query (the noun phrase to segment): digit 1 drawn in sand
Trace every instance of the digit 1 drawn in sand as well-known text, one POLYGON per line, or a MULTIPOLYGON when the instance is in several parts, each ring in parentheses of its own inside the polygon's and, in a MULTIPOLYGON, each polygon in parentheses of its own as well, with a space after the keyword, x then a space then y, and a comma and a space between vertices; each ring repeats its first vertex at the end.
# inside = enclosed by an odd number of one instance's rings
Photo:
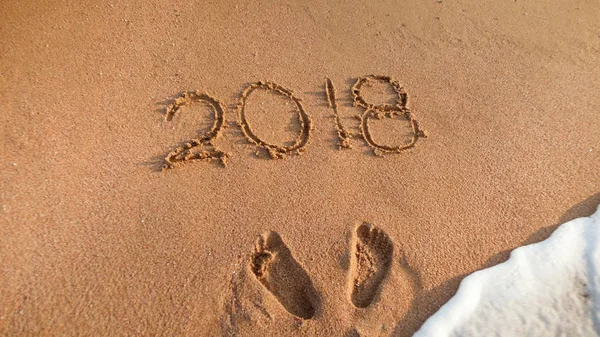
POLYGON ((210 105, 214 112, 214 121, 210 130, 199 138, 191 139, 182 146, 176 148, 169 152, 164 159, 163 170, 175 167, 176 163, 199 160, 219 160, 224 167, 230 154, 222 151, 215 147, 214 142, 220 135, 225 123, 224 114, 225 109, 219 101, 208 94, 197 91, 183 92, 173 103, 166 108, 166 121, 172 120, 174 114, 182 108, 195 102, 202 101, 210 105), (207 145, 214 148, 210 150, 204 150, 197 152, 191 152, 192 149, 202 145, 207 145))
POLYGON ((333 83, 330 78, 326 78, 326 85, 325 85, 328 102, 330 108, 332 108, 334 116, 336 129, 338 140, 338 148, 341 149, 343 148, 348 149, 352 149, 351 140, 351 136, 350 132, 345 129, 342 123, 338 112, 336 99, 335 88, 333 83))
POLYGON ((376 155, 380 155, 384 153, 398 153, 413 147, 419 138, 426 138, 425 132, 420 128, 419 124, 411 112, 407 107, 408 96, 404 89, 400 86, 399 82, 388 76, 376 75, 371 75, 359 78, 352 88, 352 93, 355 106, 360 106, 366 109, 361 118, 360 131, 367 144, 373 149, 376 155), (392 146, 381 144, 375 142, 369 129, 369 121, 372 117, 377 119, 398 117, 400 116, 405 117, 410 124, 412 132, 412 139, 406 144, 396 146, 392 146), (395 105, 388 104, 376 105, 368 103, 361 94, 361 90, 364 84, 375 81, 388 83, 397 94, 398 99, 395 105))
POLYGON ((238 112, 238 123, 246 137, 250 142, 266 149, 272 159, 280 159, 289 154, 299 154, 304 151, 310 139, 311 125, 311 120, 301 104, 301 100, 295 96, 292 91, 272 82, 267 82, 259 81, 248 86, 242 94, 238 112), (253 131, 247 119, 245 110, 247 101, 253 91, 258 89, 271 90, 276 93, 287 97, 294 102, 298 109, 298 114, 301 130, 294 144, 290 146, 281 146, 269 143, 259 138, 253 131))
POLYGON ((257 240, 251 260, 250 266, 252 271, 256 277, 266 289, 270 291, 286 310, 290 313, 298 317, 305 319, 309 319, 313 317, 315 313, 315 304, 318 299, 317 294, 309 277, 299 263, 295 260, 290 251, 281 238, 278 233, 271 231, 260 236, 257 240))
POLYGON ((388 272, 390 268, 392 260, 393 246, 392 242, 385 232, 373 225, 367 223, 363 223, 357 228, 352 240, 351 253, 349 289, 351 301, 355 307, 364 308, 370 305, 378 292, 381 284, 388 272))

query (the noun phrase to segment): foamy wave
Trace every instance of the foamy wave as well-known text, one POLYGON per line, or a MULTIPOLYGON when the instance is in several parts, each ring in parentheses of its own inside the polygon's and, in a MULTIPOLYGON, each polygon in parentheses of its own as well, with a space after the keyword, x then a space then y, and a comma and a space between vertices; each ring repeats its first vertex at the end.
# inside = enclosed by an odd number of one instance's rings
POLYGON ((592 217, 575 219, 562 225, 545 241, 516 249, 512 252, 509 261, 474 273, 464 279, 454 297, 435 314, 427 320, 414 337, 481 336, 600 336, 600 205, 597 211, 592 217))

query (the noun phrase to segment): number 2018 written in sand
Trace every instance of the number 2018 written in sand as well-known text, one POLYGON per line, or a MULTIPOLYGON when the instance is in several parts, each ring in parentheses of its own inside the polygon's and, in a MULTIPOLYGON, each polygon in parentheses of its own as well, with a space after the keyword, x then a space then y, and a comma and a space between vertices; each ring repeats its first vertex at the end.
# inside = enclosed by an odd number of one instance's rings
MULTIPOLYGON (((289 155, 299 154, 305 151, 311 136, 312 122, 310 117, 305 110, 299 98, 295 96, 293 92, 276 83, 259 81, 250 85, 243 91, 238 108, 237 124, 249 142, 266 150, 272 159, 279 159, 289 155), (296 107, 300 126, 299 134, 292 145, 283 146, 270 143, 260 138, 253 130, 246 115, 246 109, 247 101, 255 90, 266 90, 285 97, 292 101, 296 107)), ((417 139, 427 137, 409 108, 407 108, 408 95, 397 81, 388 76, 372 75, 358 78, 351 90, 355 106, 360 106, 366 110, 357 117, 360 121, 360 135, 377 156, 389 153, 399 153, 415 146, 417 139), (402 117, 408 122, 411 130, 411 137, 407 143, 397 146, 391 146, 379 143, 374 140, 369 125, 371 119, 393 118, 402 117), (389 85, 397 96, 395 104, 372 104, 366 101, 361 92, 364 85, 372 84, 378 82, 389 85)), ((215 140, 221 135, 225 125, 225 108, 220 101, 208 94, 197 91, 183 93, 166 108, 166 119, 171 120, 175 114, 183 107, 199 101, 207 103, 212 109, 214 113, 214 120, 211 129, 206 133, 197 138, 191 139, 181 146, 170 151, 164 159, 163 169, 173 168, 180 163, 199 160, 219 160, 224 166, 231 155, 218 149, 215 144, 215 140)), ((325 90, 329 105, 333 112, 338 141, 339 149, 352 149, 351 140, 353 135, 344 127, 339 115, 336 100, 335 88, 331 79, 326 79, 325 90)))

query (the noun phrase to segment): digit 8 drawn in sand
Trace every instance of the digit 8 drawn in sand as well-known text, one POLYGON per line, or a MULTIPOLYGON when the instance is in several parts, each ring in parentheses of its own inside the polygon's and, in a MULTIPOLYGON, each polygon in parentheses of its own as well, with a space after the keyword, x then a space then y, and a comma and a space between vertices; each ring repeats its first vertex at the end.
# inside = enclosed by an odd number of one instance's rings
POLYGON ((360 119, 360 132, 367 143, 374 151, 377 156, 383 153, 399 153, 405 150, 412 148, 420 137, 425 138, 425 132, 420 128, 419 124, 411 112, 407 107, 408 95, 397 81, 388 76, 376 75, 371 75, 359 78, 352 88, 352 93, 355 106, 360 106, 366 109, 360 119), (369 128, 369 120, 372 118, 382 119, 383 118, 392 118, 398 116, 402 116, 406 118, 410 124, 412 132, 411 140, 405 144, 397 146, 392 146, 379 144, 374 141, 369 128), (361 95, 361 90, 364 84, 372 81, 376 81, 388 83, 396 93, 398 97, 395 105, 388 104, 376 105, 368 103, 361 95))
POLYGON ((219 101, 208 94, 197 91, 192 92, 185 92, 175 99, 173 103, 166 108, 166 120, 169 121, 173 118, 174 114, 182 108, 195 102, 202 101, 210 105, 214 113, 214 121, 210 130, 199 138, 192 139, 183 145, 172 150, 164 159, 163 170, 175 167, 175 163, 198 160, 209 160, 218 159, 224 167, 230 155, 228 153, 221 151, 215 147, 213 150, 204 150, 193 153, 189 150, 202 145, 214 146, 214 142, 220 135, 225 122, 224 114, 225 110, 223 106, 219 101))
POLYGON ((295 97, 292 91, 272 82, 267 82, 259 81, 248 86, 242 94, 239 108, 238 123, 241 128, 243 133, 250 142, 266 149, 272 159, 279 159, 283 158, 288 154, 299 154, 304 151, 310 139, 311 125, 311 119, 305 111, 299 98, 295 97), (258 89, 270 90, 276 93, 287 97, 295 103, 297 107, 301 130, 294 144, 290 146, 281 146, 269 143, 259 138, 253 131, 247 119, 245 110, 247 101, 251 94, 258 89))

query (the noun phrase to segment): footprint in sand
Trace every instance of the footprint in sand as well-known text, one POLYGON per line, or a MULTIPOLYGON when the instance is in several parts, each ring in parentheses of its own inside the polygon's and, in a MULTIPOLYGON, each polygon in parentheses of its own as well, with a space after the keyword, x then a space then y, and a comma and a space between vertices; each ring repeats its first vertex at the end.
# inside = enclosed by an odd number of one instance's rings
POLYGON ((289 313, 304 319, 309 319, 313 317, 315 313, 315 304, 318 298, 317 293, 308 275, 300 265, 293 257, 290 251, 281 238, 278 233, 271 231, 260 236, 256 242, 250 266, 255 276, 276 298, 289 313))
POLYGON ((351 251, 350 274, 349 287, 351 300, 354 306, 360 308, 365 308, 371 304, 390 268, 392 260, 393 245, 391 240, 385 232, 373 225, 367 223, 363 223, 357 228, 352 241, 351 251))

